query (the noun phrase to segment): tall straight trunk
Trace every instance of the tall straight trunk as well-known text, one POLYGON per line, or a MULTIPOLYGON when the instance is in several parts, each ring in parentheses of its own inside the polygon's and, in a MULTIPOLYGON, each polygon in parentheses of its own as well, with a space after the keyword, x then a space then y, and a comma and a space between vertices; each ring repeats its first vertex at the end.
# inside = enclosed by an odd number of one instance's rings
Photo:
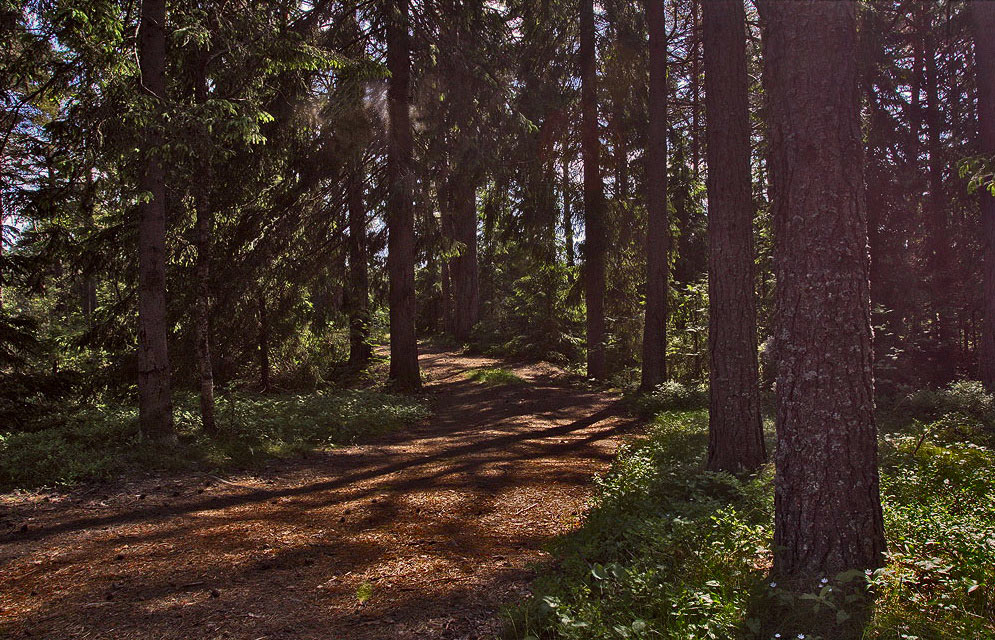
MULTIPOLYGON (((213 370, 210 343, 210 274, 212 215, 210 193, 213 175, 212 154, 209 146, 201 163, 201 170, 195 185, 195 202, 196 214, 195 229, 197 290, 195 316, 195 337, 199 379, 202 426, 209 433, 216 432, 213 370)), ((208 53, 205 49, 202 54, 198 70, 197 84, 195 89, 197 102, 203 104, 208 100, 207 70, 208 53)), ((210 133, 205 125, 202 132, 205 141, 210 145, 210 133)))
POLYGON ((937 66, 938 53, 931 21, 928 17, 925 36, 925 78, 928 169, 928 180, 927 223, 929 231, 930 259, 928 263, 932 282, 933 319, 935 323, 936 359, 934 366, 934 380, 937 384, 944 385, 952 381, 956 373, 957 350, 955 321, 949 301, 952 283, 950 266, 951 262, 951 249, 948 218, 949 212, 943 189, 942 116, 939 100, 939 80, 937 66))
POLYGON ((269 324, 266 300, 263 290, 259 289, 257 293, 257 306, 259 323, 258 338, 258 350, 260 369, 260 386, 263 391, 270 390, 271 370, 269 355, 269 324))
POLYGON ((719 471, 754 470, 764 463, 766 455, 760 416, 756 319, 754 284, 753 208, 750 157, 750 131, 746 50, 745 12, 742 0, 712 0, 703 4, 703 22, 707 159, 708 231, 710 242, 709 269, 709 299, 710 387, 708 469, 719 471))
POLYGON ((584 171, 584 192, 585 226, 584 261, 585 296, 586 300, 587 376, 600 380, 606 376, 605 329, 604 305, 605 297, 606 227, 604 217, 604 198, 600 162, 600 148, 597 94, 596 44, 593 0, 581 0, 580 11, 580 68, 582 88, 581 103, 582 118, 581 129, 581 142, 584 171))
POLYGON ((389 129, 387 176, 389 190, 387 215, 388 237, 388 261, 390 321, 390 379, 396 387, 405 390, 417 390, 421 386, 415 328, 416 309, 414 272, 415 258, 412 161, 413 139, 410 116, 409 95, 410 69, 408 0, 392 0, 387 23, 387 64, 390 75, 388 87, 389 129))
MULTIPOLYGON (((140 188, 149 195, 149 199, 138 207, 139 272, 138 301, 138 369, 139 419, 142 435, 149 440, 169 445, 175 444, 177 440, 172 413, 167 335, 165 265, 166 261, 166 204, 165 171, 158 153, 162 143, 161 134, 153 133, 148 136, 147 159, 140 178, 140 188)), ((157 111, 161 111, 165 98, 166 36, 166 0, 142 0, 139 35, 139 61, 143 88, 154 97, 157 111)))
POLYGON ((472 330, 479 319, 479 274, 478 259, 476 189, 469 176, 461 172, 454 174, 460 176, 451 187, 453 211, 453 227, 454 237, 462 246, 460 253, 450 261, 450 273, 452 280, 454 310, 453 317, 453 334, 457 341, 464 342, 470 339, 472 330))
POLYGON ((571 208, 570 179, 569 169, 570 161, 567 145, 564 144, 562 163, 562 190, 563 212, 562 218, 565 240, 566 258, 566 262, 569 267, 573 267, 575 263, 574 246, 574 233, 573 220, 571 208))
MULTIPOLYGON (((978 90, 978 113, 981 153, 990 158, 995 157, 995 41, 992 36, 995 32, 995 2, 972 0, 970 7, 974 35, 978 90)), ((995 392, 995 197, 987 190, 980 195, 984 245, 984 287, 982 304, 983 314, 983 325, 979 355, 981 382, 989 392, 995 392)))
POLYGON ((364 366, 372 356, 370 336, 369 290, 367 224, 363 193, 364 174, 361 165, 357 164, 353 168, 348 187, 348 211, 349 231, 348 244, 349 266, 349 296, 350 346, 349 364, 353 366, 364 366))
POLYGON ((764 0, 760 5, 764 24, 774 188, 775 276, 775 353, 778 359, 776 413, 778 443, 776 451, 774 572, 796 578, 831 575, 840 570, 880 566, 885 546, 879 488, 876 429, 874 415, 867 231, 856 58, 856 1, 822 1, 764 0))
MULTIPOLYGON (((88 323, 92 323, 92 317, 97 308, 96 279, 91 269, 87 268, 82 285, 81 296, 81 309, 88 323)), ((84 226, 88 234, 93 232, 94 226, 94 216, 96 193, 96 187, 93 177, 93 169, 86 169, 86 183, 84 209, 84 226)), ((0 222, 0 228, 2 228, 2 222, 0 222)))
POLYGON ((701 67, 702 53, 701 49, 702 39, 698 36, 699 27, 703 29, 703 25, 700 21, 700 15, 702 11, 699 0, 692 0, 692 26, 694 31, 692 40, 693 44, 691 54, 691 82, 692 86, 691 125, 691 162, 693 170, 693 178, 696 182, 700 175, 700 138, 701 86, 702 82, 701 73, 701 67))
POLYGON ((475 151, 477 141, 473 139, 474 131, 473 77, 461 52, 467 51, 471 48, 470 41, 476 35, 472 33, 480 6, 479 0, 471 2, 459 3, 451 9, 454 15, 452 33, 454 42, 450 55, 449 94, 451 98, 450 118, 456 132, 453 158, 456 164, 449 168, 450 182, 448 192, 451 206, 453 239, 461 245, 461 251, 449 262, 453 288, 453 334, 457 341, 464 342, 469 341, 473 329, 479 319, 480 298, 477 235, 477 221, 475 151))
POLYGON ((669 274, 669 223, 667 209, 667 38, 663 0, 645 0, 649 39, 649 119, 646 155, 646 175, 648 226, 646 242, 647 274, 643 343, 641 388, 647 392, 667 379, 667 364, 666 360, 669 274))

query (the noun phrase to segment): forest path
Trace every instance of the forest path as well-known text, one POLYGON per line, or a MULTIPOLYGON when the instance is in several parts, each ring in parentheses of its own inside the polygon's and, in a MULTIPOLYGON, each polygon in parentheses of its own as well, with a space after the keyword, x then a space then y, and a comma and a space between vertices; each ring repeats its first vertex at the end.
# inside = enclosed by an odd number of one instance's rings
POLYGON ((92 486, 66 494, 3 499, 0 523, 0 567, 0 638, 240 639, 492 639, 500 633, 499 607, 526 594, 531 576, 527 565, 543 559, 542 544, 574 526, 590 492, 592 475, 604 469, 634 423, 619 410, 616 396, 579 387, 549 365, 515 365, 428 348, 420 356, 434 415, 419 425, 367 443, 273 464, 255 475, 221 480, 200 474, 178 474, 92 486), (500 365, 513 369, 526 384, 491 386, 467 380, 467 370, 500 365))

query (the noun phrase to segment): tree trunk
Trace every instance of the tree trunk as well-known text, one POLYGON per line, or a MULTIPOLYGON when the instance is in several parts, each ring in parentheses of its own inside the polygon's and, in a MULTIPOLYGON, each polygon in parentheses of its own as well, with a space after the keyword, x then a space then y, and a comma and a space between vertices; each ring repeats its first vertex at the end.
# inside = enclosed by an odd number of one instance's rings
MULTIPOLYGON (((159 155, 163 137, 157 132, 148 136, 147 160, 140 179, 141 190, 149 194, 149 200, 140 205, 138 213, 139 271, 138 306, 138 365, 139 421, 143 437, 167 445, 175 445, 177 438, 173 422, 170 386, 170 370, 167 341, 166 294, 165 266, 166 262, 166 204, 165 171, 159 155)), ((155 98, 157 112, 161 111, 165 95, 166 44, 166 0, 142 0, 139 35, 139 61, 143 88, 155 98)))
MULTIPOLYGON (((196 215, 195 228, 197 293, 195 315, 195 337, 200 389, 200 405, 203 429, 210 434, 216 431, 213 371, 210 344, 210 279, 211 233, 213 222, 210 198, 210 192, 213 175, 212 154, 209 148, 202 160, 200 173, 194 186, 196 215)), ((203 50, 198 70, 196 89, 196 102, 203 104, 208 98, 207 72, 208 52, 203 50)), ((210 133, 205 125, 201 133, 205 142, 210 145, 210 133)))
POLYGON ((388 265, 390 320, 390 378, 394 385, 403 390, 416 390, 421 387, 415 328, 416 311, 414 274, 415 254, 414 234, 412 158, 413 142, 409 103, 409 80, 410 76, 408 0, 394 0, 390 7, 387 29, 387 66, 391 74, 388 85, 389 131, 387 174, 389 192, 387 217, 388 235, 388 265))
POLYGON ((356 367, 366 366, 372 355, 372 349, 370 341, 369 286, 367 241, 367 225, 363 194, 364 173, 361 166, 355 166, 350 177, 348 200, 349 234, 348 242, 349 264, 349 292, 350 346, 349 365, 356 367))
POLYGON ((753 210, 750 156, 750 131, 746 50, 745 11, 741 0, 712 0, 703 4, 703 20, 707 159, 708 231, 710 242, 709 267, 709 302, 710 386, 708 469, 716 471, 754 470, 764 463, 766 455, 760 416, 754 279, 753 210))
MULTIPOLYGON (((88 324, 92 326, 93 315, 97 308, 96 279, 89 265, 84 271, 81 295, 81 309, 88 324)), ((92 168, 86 168, 86 183, 84 207, 84 225, 88 235, 94 231, 94 216, 96 193, 96 187, 93 177, 93 172, 92 168)))
POLYGON ((667 364, 666 360, 669 274, 669 225, 667 207, 667 38, 663 0, 646 0, 646 16, 649 33, 649 120, 646 155, 646 173, 648 229, 646 243, 647 275, 641 387, 645 392, 651 390, 667 379, 667 364))
POLYGON ((580 13, 580 66, 582 89, 581 101, 582 119, 581 141, 584 170, 584 203, 585 215, 584 270, 587 325, 587 376, 601 381, 606 376, 605 331, 604 303, 605 299, 606 226, 604 219, 604 203, 603 186, 600 165, 600 148, 597 96, 596 44, 593 0, 581 0, 580 13))
POLYGON ((949 211, 943 190, 942 119, 939 101, 939 82, 937 66, 937 49, 931 22, 928 12, 925 36, 925 62, 927 149, 929 157, 928 178, 927 224, 929 229, 928 240, 930 247, 928 264, 931 274, 935 344, 934 382, 945 386, 955 378, 957 360, 954 318, 949 300, 953 283, 950 272, 951 256, 951 245, 948 219, 949 211))
POLYGON ((479 318, 480 297, 477 234, 477 214, 476 193, 477 175, 474 130, 473 76, 463 53, 471 49, 470 39, 476 36, 472 31, 476 25, 481 3, 474 2, 454 3, 450 10, 452 14, 452 40, 448 63, 449 96, 450 102, 449 119, 455 134, 451 159, 456 161, 449 168, 449 203, 452 216, 452 239, 461 245, 459 254, 449 261, 453 293, 453 336, 459 342, 467 342, 479 318))
MULTIPOLYGON (((995 30, 995 2, 972 0, 970 7, 974 32, 975 50, 978 85, 978 112, 981 153, 990 158, 995 157, 995 40, 991 37, 995 30)), ((987 391, 995 393, 995 197, 987 190, 980 194, 984 244, 984 287, 982 304, 983 314, 983 326, 979 356, 981 380, 987 391)))
POLYGON ((562 218, 565 238, 566 260, 567 266, 573 267, 575 263, 574 246, 574 235, 573 218, 571 210, 570 177, 570 159, 566 142, 564 145, 562 163, 562 188, 563 214, 562 218))
POLYGON ((774 188, 775 276, 775 352, 778 359, 777 382, 774 572, 794 579, 830 575, 840 570, 880 566, 885 547, 879 491, 876 430, 874 415, 866 208, 864 199, 863 156, 856 61, 856 1, 827 2, 764 0, 765 40, 774 188))
POLYGON ((258 349, 260 364, 260 384, 262 391, 266 392, 270 390, 270 381, 271 375, 269 353, 269 326, 266 301, 264 293, 261 288, 257 293, 257 304, 259 324, 258 343, 258 349))

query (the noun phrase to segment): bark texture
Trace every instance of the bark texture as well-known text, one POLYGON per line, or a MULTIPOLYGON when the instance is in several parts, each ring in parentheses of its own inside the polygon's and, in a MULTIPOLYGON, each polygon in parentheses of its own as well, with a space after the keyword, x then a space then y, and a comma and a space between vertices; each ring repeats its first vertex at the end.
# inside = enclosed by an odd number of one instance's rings
POLYGON ((667 38, 663 0, 646 0, 646 15, 649 33, 649 126, 647 136, 646 182, 647 188, 648 229, 646 242, 647 262, 647 279, 641 386, 647 392, 667 379, 666 359, 669 273, 669 224, 667 208, 667 79, 667 38))
POLYGON ((764 20, 774 195, 775 267, 777 286, 775 305, 775 351, 778 359, 776 415, 778 443, 776 451, 774 573, 794 577, 829 575, 839 570, 880 566, 885 547, 879 489, 876 430, 874 418, 867 232, 856 59, 856 2, 844 0, 836 2, 769 0, 761 2, 764 20))
MULTIPOLYGON (((978 90, 978 110, 981 154, 995 159, 995 2, 973 0, 970 7, 974 35, 978 90)), ((985 190, 980 196, 984 244, 984 261, 983 326, 979 355, 981 382, 989 392, 995 391, 995 196, 985 190)))
POLYGON ((414 269, 415 259, 413 193, 413 181, 411 164, 413 145, 409 98, 410 69, 408 0, 394 0, 390 6, 387 29, 387 65, 391 75, 388 86, 389 132, 387 169, 387 177, 389 190, 387 218, 388 232, 388 261, 390 321, 390 379, 395 386, 404 390, 415 390, 421 388, 415 328, 416 311, 414 269))
POLYGON ((754 274, 753 211, 750 159, 750 132, 746 51, 745 12, 742 0, 713 0, 702 4, 703 20, 707 157, 708 232, 710 244, 709 267, 709 314, 710 389, 708 469, 735 472, 756 469, 764 463, 766 454, 760 415, 754 274))
MULTIPOLYGON (((160 135, 153 133, 148 138, 147 158, 140 180, 141 189, 151 195, 150 199, 139 207, 138 234, 139 249, 138 330, 138 379, 140 427, 143 437, 169 445, 177 442, 173 421, 170 388, 170 370, 167 341, 166 296, 165 272, 166 198, 164 167, 158 155, 162 140, 160 135)), ((166 40, 166 0, 142 0, 138 52, 143 89, 151 95, 159 112, 165 96, 166 40)))
POLYGON ((584 212, 585 216, 584 277, 586 308, 587 376, 596 379, 603 379, 607 372, 605 345, 605 324, 604 309, 605 299, 606 227, 604 217, 604 197, 600 163, 600 148, 597 94, 596 44, 593 0, 580 0, 580 47, 579 51, 582 88, 581 99, 582 122, 581 127, 581 142, 584 173, 584 212))

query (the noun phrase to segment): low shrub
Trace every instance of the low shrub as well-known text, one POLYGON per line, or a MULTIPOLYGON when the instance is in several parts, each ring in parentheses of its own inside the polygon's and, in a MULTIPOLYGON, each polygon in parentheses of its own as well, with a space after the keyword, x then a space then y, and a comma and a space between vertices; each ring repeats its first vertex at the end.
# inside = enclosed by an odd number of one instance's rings
POLYGON ((55 426, 32 432, 0 432, 0 490, 74 484, 80 481, 106 478, 132 467, 151 468, 195 468, 220 469, 246 467, 266 459, 346 444, 404 427, 427 416, 426 406, 406 396, 363 390, 350 390, 295 394, 263 395, 240 393, 219 395, 216 408, 219 433, 211 436, 202 431, 196 396, 177 397, 173 413, 181 443, 176 449, 160 450, 140 438, 136 407, 128 405, 101 405, 62 416, 55 426))
POLYGON ((773 524, 772 467, 753 477, 741 478, 702 471, 707 439, 706 411, 669 411, 657 415, 644 442, 622 451, 610 471, 600 482, 583 524, 551 545, 554 563, 541 569, 531 599, 508 611, 508 638, 587 640, 617 638, 720 639, 804 638, 811 640, 848 637, 883 640, 948 640, 995 638, 995 500, 995 450, 971 439, 980 423, 963 420, 957 431, 930 423, 918 431, 909 427, 884 436, 881 448, 882 495, 889 552, 881 570, 824 576, 811 585, 787 587, 769 579, 773 524))

